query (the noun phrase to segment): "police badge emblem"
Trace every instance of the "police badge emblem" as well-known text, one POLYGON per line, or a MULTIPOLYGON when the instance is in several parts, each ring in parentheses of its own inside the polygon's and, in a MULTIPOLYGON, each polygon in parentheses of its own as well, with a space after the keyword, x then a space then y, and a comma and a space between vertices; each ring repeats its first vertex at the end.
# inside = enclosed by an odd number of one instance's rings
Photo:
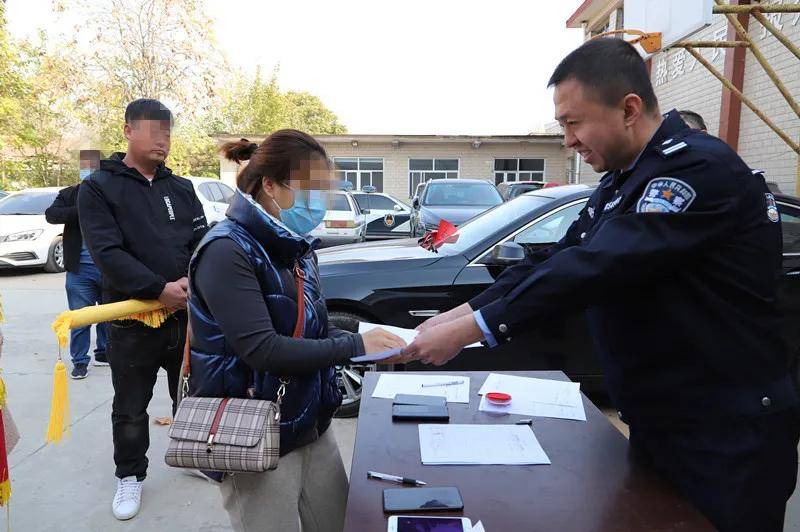
POLYGON ((692 187, 683 181, 679 179, 668 177, 659 177, 650 181, 646 187, 644 192, 637 204, 636 212, 641 213, 678 213, 686 210, 696 197, 696 193, 692 187))
POLYGON ((393 226, 395 222, 394 215, 390 213, 387 213, 384 217, 383 219, 385 226, 389 227, 393 226))
POLYGON ((767 216, 770 221, 774 223, 780 222, 780 217, 776 202, 773 194, 769 193, 765 193, 767 209, 767 216))

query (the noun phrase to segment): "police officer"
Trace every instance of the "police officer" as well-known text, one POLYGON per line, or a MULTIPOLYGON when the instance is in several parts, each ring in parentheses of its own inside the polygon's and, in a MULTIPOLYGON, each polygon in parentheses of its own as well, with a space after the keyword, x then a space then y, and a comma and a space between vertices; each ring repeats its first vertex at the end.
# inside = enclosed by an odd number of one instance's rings
POLYGON ((589 41, 568 55, 551 75, 557 119, 564 128, 566 145, 578 151, 597 172, 607 172, 563 240, 506 271, 495 284, 466 304, 424 322, 417 339, 404 350, 399 361, 417 360, 441 365, 457 355, 464 346, 481 339, 496 347, 552 313, 585 307, 596 350, 603 359, 609 395, 630 427, 631 443, 722 531, 782 531, 786 502, 795 488, 800 417, 780 335, 776 305, 782 246, 778 211, 762 177, 753 173, 729 146, 716 138, 687 127, 675 110, 661 116, 646 66, 634 48, 618 38, 589 41))

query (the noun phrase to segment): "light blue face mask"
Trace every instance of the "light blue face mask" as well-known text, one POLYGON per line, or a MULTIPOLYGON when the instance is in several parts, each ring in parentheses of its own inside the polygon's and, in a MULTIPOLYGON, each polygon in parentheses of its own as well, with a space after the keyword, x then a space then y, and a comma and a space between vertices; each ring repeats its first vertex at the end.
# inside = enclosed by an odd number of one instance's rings
MULTIPOLYGON (((281 209, 280 214, 280 220, 290 229, 296 233, 302 235, 306 235, 314 229, 323 221, 327 208, 327 192, 316 190, 298 190, 292 189, 294 196, 294 203, 292 207, 285 210, 281 209)), ((280 210, 280 206, 273 200, 280 210)))
POLYGON ((80 181, 82 181, 89 177, 89 175, 94 171, 91 169, 85 169, 81 168, 83 169, 79 169, 79 175, 80 181))

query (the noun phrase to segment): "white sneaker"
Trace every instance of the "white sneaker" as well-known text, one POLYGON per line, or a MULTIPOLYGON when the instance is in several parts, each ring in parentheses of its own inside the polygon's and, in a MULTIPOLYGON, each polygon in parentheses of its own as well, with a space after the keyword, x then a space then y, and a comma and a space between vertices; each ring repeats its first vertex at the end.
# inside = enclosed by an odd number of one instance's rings
POLYGON ((129 476, 118 480, 118 485, 112 506, 114 516, 119 520, 127 520, 132 518, 137 515, 141 507, 142 482, 138 481, 136 476, 129 476))

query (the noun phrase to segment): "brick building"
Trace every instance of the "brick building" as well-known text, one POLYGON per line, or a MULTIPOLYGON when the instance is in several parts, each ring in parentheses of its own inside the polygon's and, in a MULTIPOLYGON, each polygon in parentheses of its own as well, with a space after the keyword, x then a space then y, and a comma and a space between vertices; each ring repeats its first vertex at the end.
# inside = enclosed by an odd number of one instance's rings
MULTIPOLYGON (((718 136, 733 146, 751 167, 766 170, 767 180, 776 182, 784 193, 797 193, 799 156, 748 108, 739 104, 738 99, 729 93, 716 78, 683 49, 673 49, 653 55, 649 62, 653 84, 663 112, 673 108, 692 110, 702 115, 710 133, 718 136)), ((729 79, 737 83, 737 77, 742 91, 761 110, 793 139, 800 140, 800 121, 752 54, 744 49, 705 48, 700 50, 701 54, 729 79)), ((748 32, 792 95, 800 97, 800 61, 753 17, 749 18, 748 32)), ((567 28, 582 28, 586 39, 603 32, 624 27, 623 0, 585 0, 567 21, 567 28)), ((724 15, 714 15, 712 25, 691 36, 691 40, 738 40, 724 15)), ((800 42, 800 13, 777 13, 765 15, 794 43, 800 42)), ((800 0, 775 0, 769 4, 800 4, 800 0)), ((749 0, 734 0, 730 3, 746 4, 749 0)))
MULTIPOLYGON (((357 190, 368 184, 402 199, 410 198, 419 182, 431 179, 463 178, 482 179, 496 183, 521 180, 547 180, 563 184, 575 181, 571 166, 574 160, 573 151, 564 147, 562 133, 548 133, 516 136, 380 135, 316 135, 336 165, 337 178, 351 181, 357 190)), ((230 184, 234 183, 237 168, 234 163, 220 159, 220 178, 230 184)), ((239 138, 243 135, 220 135, 215 138, 220 143, 239 138)), ((258 144, 264 139, 263 135, 244 136, 258 144)))

